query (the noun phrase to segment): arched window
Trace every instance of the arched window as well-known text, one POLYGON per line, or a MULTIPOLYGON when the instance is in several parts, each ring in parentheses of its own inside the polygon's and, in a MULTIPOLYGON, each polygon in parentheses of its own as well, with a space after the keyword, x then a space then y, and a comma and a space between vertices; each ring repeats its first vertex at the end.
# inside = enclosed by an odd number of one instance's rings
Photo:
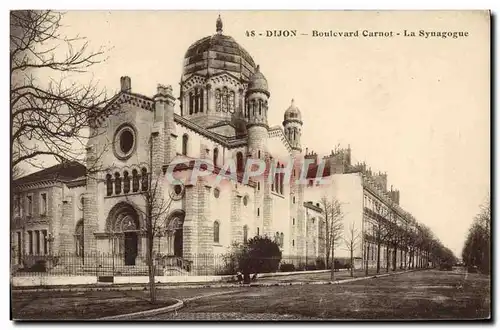
POLYGON ((243 154, 240 152, 238 152, 237 155, 237 172, 243 172, 244 168, 243 159, 243 154))
POLYGON ((230 113, 234 113, 235 111, 235 95, 234 91, 231 91, 229 95, 229 111, 230 113))
POLYGON ((281 232, 280 237, 280 246, 283 247, 284 245, 284 236, 283 232, 281 232))
POLYGON ((139 189, 139 177, 138 172, 135 168, 132 172, 132 186, 133 192, 137 192, 139 189))
POLYGON ((195 90, 195 107, 194 112, 197 113, 199 112, 199 90, 197 87, 195 90))
POLYGON ((227 87, 223 87, 222 96, 222 112, 227 112, 229 107, 229 102, 228 97, 229 99, 228 91, 227 87))
POLYGON ((261 235, 260 234, 260 229, 261 228, 257 227, 257 236, 261 235))
POLYGON ((83 230, 84 230, 83 224, 83 220, 79 220, 76 227, 75 232, 75 252, 77 256, 83 256, 84 250, 84 234, 83 230))
MULTIPOLYGON (((280 173, 280 193, 283 194, 284 192, 284 173, 282 173, 284 172, 280 173)), ((282 170, 284 167, 282 164, 281 166, 282 170)))
POLYGON ((187 155, 188 151, 188 142, 189 138, 187 134, 185 134, 183 135, 182 144, 182 155, 188 156, 187 155))
POLYGON ((111 196, 113 193, 113 189, 112 178, 111 174, 107 174, 106 177, 106 186, 107 196, 111 196))
POLYGON ((280 245, 280 237, 279 232, 276 232, 275 235, 275 241, 278 245, 279 247, 280 245))
POLYGON ((218 148, 214 148, 213 155, 213 165, 216 166, 217 166, 218 155, 219 151, 218 153, 218 148))
POLYGON ((263 115, 262 114, 262 100, 259 100, 258 102, 258 106, 259 116, 263 115))
POLYGON ((125 170, 123 179, 124 183, 123 192, 125 193, 129 193, 130 191, 130 179, 128 171, 126 171, 125 170))
POLYGON ((248 226, 246 225, 244 226, 243 227, 243 242, 246 243, 247 243, 248 239, 248 226))
POLYGON ((221 93, 220 89, 216 89, 215 93, 216 107, 216 111, 219 112, 221 111, 221 93))
POLYGON ((141 173, 141 183, 142 191, 147 191, 148 189, 148 175, 147 170, 146 168, 142 168, 141 173))
POLYGON ((193 92, 190 92, 189 95, 189 113, 190 115, 193 114, 194 102, 193 92))
MULTIPOLYGON (((278 172, 276 170, 275 177, 275 185, 274 183, 275 192, 279 192, 280 180, 280 176, 278 172)), ((276 169, 280 168, 280 165, 278 161, 276 169)))
POLYGON ((121 194, 121 180, 120 173, 116 172, 115 175, 115 194, 121 194))
POLYGON ((260 160, 261 156, 261 152, 262 151, 258 150, 258 157, 260 160))
POLYGON ((203 112, 204 104, 204 92, 203 88, 200 88, 199 104, 200 106, 199 112, 203 112))
POLYGON ((219 243, 219 237, 220 225, 218 221, 215 221, 213 227, 213 235, 214 243, 219 243))

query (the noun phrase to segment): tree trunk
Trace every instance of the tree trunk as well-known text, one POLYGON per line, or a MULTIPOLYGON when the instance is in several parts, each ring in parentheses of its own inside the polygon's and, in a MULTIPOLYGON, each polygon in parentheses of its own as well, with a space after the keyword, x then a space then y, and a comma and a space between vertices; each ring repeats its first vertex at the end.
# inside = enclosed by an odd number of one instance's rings
POLYGON ((148 266, 149 280, 150 300, 153 305, 156 301, 155 274, 154 266, 153 253, 153 247, 152 240, 148 240, 148 266))
POLYGON ((350 253, 350 260, 351 266, 350 273, 351 277, 354 277, 354 270, 353 272, 354 266, 354 261, 353 252, 354 246, 352 245, 354 245, 352 241, 351 240, 350 253))
POLYGON ((394 245, 393 256, 393 265, 392 270, 395 271, 397 267, 397 249, 396 245, 394 245))
POLYGON ((378 239, 377 248, 377 258, 376 273, 379 274, 380 272, 380 259, 381 243, 380 239, 378 239))
POLYGON ((334 248, 332 248, 332 257, 331 274, 331 281, 334 281, 335 263, 334 262, 335 259, 334 258, 334 248))
POLYGON ((389 244, 386 244, 386 273, 390 272, 389 271, 389 261, 390 257, 389 250, 389 244))
POLYGON ((369 250, 369 246, 368 243, 365 250, 366 250, 365 254, 366 252, 365 259, 365 274, 367 277, 368 273, 368 266, 369 250))
POLYGON ((407 267, 407 249, 405 249, 404 254, 404 269, 408 268, 407 267))
POLYGON ((250 275, 248 271, 246 271, 245 273, 244 271, 243 278, 243 284, 250 284, 251 280, 250 279, 250 275))
POLYGON ((148 222, 147 227, 147 257, 148 269, 149 281, 150 301, 152 304, 156 303, 155 277, 154 263, 153 254, 153 250, 154 238, 152 225, 151 207, 148 207, 147 213, 148 213, 147 219, 148 222))

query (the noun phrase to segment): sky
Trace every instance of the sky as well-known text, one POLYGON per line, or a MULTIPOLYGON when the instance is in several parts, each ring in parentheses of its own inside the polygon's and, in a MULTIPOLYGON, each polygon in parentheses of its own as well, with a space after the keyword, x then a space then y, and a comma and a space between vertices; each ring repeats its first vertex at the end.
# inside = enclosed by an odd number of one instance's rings
POLYGON ((189 46, 198 39, 215 33, 215 22, 219 13, 224 23, 223 33, 231 36, 249 52, 267 79, 270 91, 268 122, 271 126, 281 124, 284 112, 293 98, 302 113, 303 123, 302 146, 326 156, 338 143, 345 148, 350 143, 353 161, 364 161, 376 171, 388 172, 388 184, 401 191, 401 206, 431 228, 437 237, 459 257, 469 225, 490 191, 490 82, 489 17, 483 12, 400 12, 256 11, 252 12, 232 11, 164 12, 144 11, 84 12, 70 11, 65 15, 63 33, 69 36, 79 35, 87 37, 90 49, 109 48, 107 61, 92 68, 90 73, 81 77, 83 83, 91 75, 112 93, 118 92, 121 76, 131 76, 132 91, 150 96, 155 94, 157 84, 170 84, 178 96, 184 54, 189 46), (396 37, 376 38, 322 38, 310 36, 313 31, 391 31, 402 34, 406 31, 467 31, 470 36, 457 39, 396 37), (248 37, 246 31, 266 34, 266 30, 298 30, 298 37, 248 37))

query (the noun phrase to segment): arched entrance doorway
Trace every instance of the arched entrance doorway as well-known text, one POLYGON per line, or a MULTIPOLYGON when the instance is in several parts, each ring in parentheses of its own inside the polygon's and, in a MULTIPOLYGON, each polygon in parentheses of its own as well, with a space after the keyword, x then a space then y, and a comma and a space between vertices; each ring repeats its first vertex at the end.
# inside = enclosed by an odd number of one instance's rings
POLYGON ((123 260, 125 265, 135 265, 139 250, 139 236, 140 232, 139 217, 137 212, 134 207, 127 203, 122 202, 114 206, 108 215, 107 224, 107 232, 109 233, 112 240, 112 255, 123 255, 123 260))
POLYGON ((179 257, 183 257, 183 226, 185 213, 181 210, 177 210, 172 212, 168 219, 167 224, 166 230, 167 234, 168 250, 168 255, 179 257))

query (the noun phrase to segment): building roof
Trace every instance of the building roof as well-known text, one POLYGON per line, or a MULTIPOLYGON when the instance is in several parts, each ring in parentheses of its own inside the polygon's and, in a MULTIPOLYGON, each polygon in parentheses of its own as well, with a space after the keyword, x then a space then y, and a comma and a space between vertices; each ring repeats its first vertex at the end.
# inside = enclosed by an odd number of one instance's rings
POLYGON ((259 66, 258 64, 253 75, 251 76, 248 88, 249 91, 261 91, 265 93, 268 92, 268 84, 267 80, 261 71, 259 66))
POLYGON ((230 72, 238 78, 244 81, 248 81, 255 70, 255 62, 247 51, 242 47, 230 36, 222 34, 222 21, 219 16, 216 25, 216 34, 205 37, 193 43, 188 49, 184 57, 184 66, 182 80, 183 82, 193 74, 208 75, 212 75, 221 71, 230 72))
POLYGON ((67 161, 42 170, 36 172, 23 177, 18 179, 13 182, 14 185, 20 185, 24 184, 37 182, 42 181, 59 181, 66 182, 74 180, 86 176, 86 167, 80 163, 75 161, 67 161))
POLYGON ((302 118, 301 117, 301 113, 299 109, 295 104, 294 99, 292 99, 291 102, 291 104, 284 114, 284 122, 290 121, 294 121, 301 122, 302 118))

